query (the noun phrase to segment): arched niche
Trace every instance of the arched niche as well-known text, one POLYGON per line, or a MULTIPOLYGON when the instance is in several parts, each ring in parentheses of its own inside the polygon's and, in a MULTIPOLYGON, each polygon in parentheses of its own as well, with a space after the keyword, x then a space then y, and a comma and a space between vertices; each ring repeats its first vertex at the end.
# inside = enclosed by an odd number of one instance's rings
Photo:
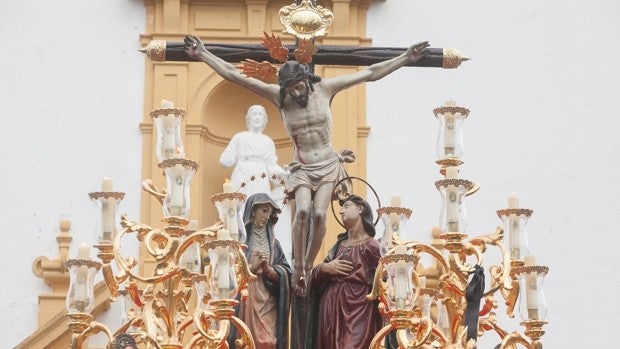
MULTIPOLYGON (((282 122, 278 109, 272 103, 260 96, 236 84, 221 79, 204 97, 200 111, 200 121, 203 126, 200 148, 200 159, 201 173, 197 179, 201 181, 200 187, 205 191, 199 196, 202 201, 201 206, 208 209, 200 213, 203 222, 213 222, 217 217, 217 213, 210 199, 211 195, 221 192, 224 179, 229 178, 232 172, 232 168, 224 168, 219 162, 220 156, 234 134, 247 130, 245 116, 249 107, 256 104, 260 104, 266 108, 268 116, 268 123, 264 133, 275 141, 279 165, 284 166, 292 160, 293 148, 282 122)), ((208 82, 202 86, 207 89, 208 82)), ((200 90, 196 95, 201 95, 200 90)))

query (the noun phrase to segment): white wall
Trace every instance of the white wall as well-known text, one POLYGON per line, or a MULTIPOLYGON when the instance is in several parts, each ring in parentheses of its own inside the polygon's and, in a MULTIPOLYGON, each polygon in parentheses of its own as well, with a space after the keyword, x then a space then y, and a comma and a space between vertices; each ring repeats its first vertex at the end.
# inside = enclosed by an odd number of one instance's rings
MULTIPOLYGON (((462 176, 483 184, 481 190, 467 201, 471 235, 488 232, 499 224, 494 211, 506 206, 506 198, 513 190, 519 194, 523 205, 535 211, 529 226, 530 240, 540 263, 551 266, 545 289, 550 309, 544 342, 548 348, 591 348, 585 331, 597 334, 597 347, 613 347, 605 334, 617 328, 620 309, 603 303, 620 284, 619 275, 611 270, 620 260, 614 249, 620 241, 610 222, 619 210, 613 200, 620 192, 614 181, 620 173, 616 111, 620 25, 617 16, 620 4, 611 0, 593 2, 552 0, 543 2, 389 0, 371 5, 368 33, 376 46, 401 46, 428 39, 434 47, 456 47, 474 59, 456 70, 406 68, 379 82, 368 84, 369 163, 368 178, 385 201, 396 192, 414 212, 410 226, 423 241, 438 218, 439 197, 432 183, 439 178, 434 160, 437 125, 431 111, 451 97, 472 111, 464 126, 466 147, 462 176)), ((92 222, 95 214, 86 193, 98 190, 102 176, 113 177, 117 188, 127 193, 120 210, 135 218, 139 217, 140 137, 138 126, 143 114, 143 57, 136 53, 145 21, 142 0, 93 2, 71 1, 63 3, 0 1, 0 31, 3 35, 0 92, 3 105, 0 146, 4 149, 1 198, 5 241, 0 259, 4 276, 0 288, 0 337, 8 348, 17 344, 36 329, 37 295, 48 287, 31 272, 32 261, 39 256, 56 257, 58 220, 66 216, 73 221, 74 247, 80 242, 93 243, 92 222)), ((517 321, 511 319, 509 329, 520 329, 517 321)))
MULTIPOLYGON (((368 123, 372 128, 369 139, 368 178, 380 193, 385 203, 394 192, 402 195, 404 204, 415 211, 409 226, 420 240, 429 240, 430 228, 438 222, 440 198, 432 183, 438 179, 435 146, 438 125, 431 110, 451 98, 472 110, 464 125, 465 150, 461 176, 480 183, 483 188, 467 201, 470 236, 490 232, 500 223, 494 211, 507 206, 507 198, 514 190, 521 198, 522 206, 534 209, 534 214, 528 226, 530 241, 540 263, 550 266, 545 288, 549 309, 547 332, 543 339, 546 348, 610 348, 615 346, 611 338, 620 320, 620 306, 605 302, 616 300, 620 277, 614 268, 620 261, 617 251, 620 241, 612 223, 620 210, 617 199, 620 190, 616 183, 620 172, 618 97, 620 42, 620 3, 612 0, 587 1, 489 1, 386 0, 370 6, 368 35, 374 39, 373 45, 402 47, 423 40, 429 40, 432 47, 455 47, 474 59, 455 70, 405 68, 378 82, 368 84, 368 123)), ((509 330, 522 329, 516 319, 507 322, 509 330)), ((482 348, 492 348, 497 339, 490 335, 492 340, 483 343, 482 348)))
POLYGON ((37 329, 37 295, 50 289, 31 272, 33 260, 39 256, 57 257, 58 221, 63 217, 71 218, 74 240, 71 252, 74 256, 80 243, 93 243, 94 208, 86 193, 99 190, 103 175, 115 179, 115 189, 127 192, 119 210, 139 219, 139 195, 141 148, 139 125, 143 115, 143 56, 135 50, 140 49, 139 34, 144 32, 145 15, 143 0, 38 2, 12 0, 0 2, 0 23, 2 62, 0 66, 0 99, 2 106, 0 121, 2 158, 2 193, 0 203, 2 209, 3 239, 0 261, 2 277, 0 284, 0 337, 4 348, 12 348, 37 329))

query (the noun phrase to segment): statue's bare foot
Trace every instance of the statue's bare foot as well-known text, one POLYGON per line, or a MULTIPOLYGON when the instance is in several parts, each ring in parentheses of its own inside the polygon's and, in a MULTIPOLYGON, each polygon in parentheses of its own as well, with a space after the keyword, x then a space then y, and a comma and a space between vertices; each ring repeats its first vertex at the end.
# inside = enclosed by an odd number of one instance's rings
POLYGON ((293 272, 291 282, 291 286, 294 290, 294 294, 300 297, 305 297, 306 295, 306 287, 305 274, 303 270, 304 269, 300 270, 294 269, 293 272))

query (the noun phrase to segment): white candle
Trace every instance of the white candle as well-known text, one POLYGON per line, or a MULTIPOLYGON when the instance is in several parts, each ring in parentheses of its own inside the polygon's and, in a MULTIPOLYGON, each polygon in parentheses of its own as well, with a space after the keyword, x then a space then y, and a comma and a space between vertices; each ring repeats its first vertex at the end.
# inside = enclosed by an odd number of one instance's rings
POLYGON ((444 145, 445 151, 447 156, 454 154, 455 142, 455 119, 454 114, 450 113, 446 113, 445 117, 444 138, 444 145))
MULTIPOLYGON (((189 271, 193 273, 200 273, 200 248, 198 243, 192 243, 184 252, 180 259, 180 264, 184 266, 189 271)), ((190 220, 186 230, 186 234, 191 234, 198 230, 198 220, 190 220)))
POLYGON ((510 242, 510 253, 511 259, 517 260, 521 259, 521 255, 520 240, 521 236, 520 227, 520 221, 517 215, 511 214, 509 217, 509 225, 508 230, 510 242))
POLYGON ((170 109, 174 108, 174 103, 171 101, 164 99, 162 99, 160 104, 160 108, 163 109, 170 109))
MULTIPOLYGON (((386 242, 387 246, 391 246, 394 238, 394 234, 396 234, 397 239, 401 239, 400 234, 400 215, 393 212, 388 214, 388 225, 386 231, 386 238, 390 240, 386 242)), ((401 207, 402 203, 401 201, 401 197, 397 195, 393 195, 390 200, 390 207, 401 207)))
MULTIPOLYGON (((113 237, 114 228, 115 198, 101 198, 101 208, 102 230, 102 241, 111 242, 113 237)), ((109 177, 104 177, 102 183, 101 187, 103 192, 113 192, 113 182, 109 177)))
MULTIPOLYGON (((538 309, 539 311, 538 300, 537 274, 533 272, 531 273, 527 273, 525 278, 526 290, 526 302, 528 314, 528 318, 531 320, 538 320, 538 309)), ((532 266, 536 265, 535 255, 529 255, 524 257, 524 262, 525 266, 532 266)))
POLYGON ((458 193, 458 189, 453 185, 448 185, 446 188, 446 199, 447 231, 450 232, 458 232, 459 228, 459 210, 458 193))
POLYGON ((90 247, 86 244, 84 243, 79 247, 77 255, 77 259, 90 260, 90 247))
POLYGON ((226 200, 227 210, 226 225, 227 229, 230 233, 231 237, 235 240, 238 240, 239 236, 239 232, 237 219, 237 215, 236 206, 233 200, 226 200))
MULTIPOLYGON (((218 283, 219 299, 225 299, 229 298, 230 278, 229 253, 229 247, 217 247, 218 261, 218 268, 217 272, 218 278, 218 283)), ((229 232, 224 229, 217 231, 217 240, 229 240, 229 232)))
POLYGON ((233 184, 227 179, 225 179, 225 181, 223 185, 223 192, 226 193, 232 193, 233 191, 233 184))
MULTIPOLYGON (((238 227, 236 211, 236 206, 233 200, 229 200, 227 199, 225 203, 226 209, 225 225, 228 230, 233 237, 238 240, 238 227)), ((233 184, 226 178, 223 184, 223 193, 233 193, 233 184)))
POLYGON ((393 207, 401 207, 401 197, 397 195, 393 195, 390 200, 390 206, 393 207))
POLYGON ((173 114, 169 114, 162 117, 163 129, 162 141, 163 145, 163 155, 165 159, 173 158, 176 152, 176 122, 176 118, 173 114))
MULTIPOLYGON (((458 216, 459 209, 458 198, 458 192, 457 188, 453 185, 448 185, 446 188, 446 193, 447 207, 446 211, 447 219, 447 231, 451 232, 458 231, 458 225, 459 221, 458 216)), ((445 170, 446 179, 456 179, 458 174, 458 167, 446 167, 445 170)))
POLYGON ((388 226, 386 230, 389 234, 389 239, 392 240, 394 239, 394 234, 396 234, 397 239, 401 239, 400 232, 400 217, 398 214, 391 212, 393 213, 389 213, 388 218, 388 226))
POLYGON ((76 268, 79 268, 76 272, 76 282, 74 288, 75 289, 74 294, 74 299, 78 304, 78 309, 85 307, 84 301, 85 302, 88 300, 87 291, 88 267, 83 265, 76 268))
POLYGON ((404 245, 398 245, 396 246, 395 247, 395 254, 406 254, 407 252, 407 247, 404 245))
POLYGON ((527 255, 529 256, 525 256, 524 260, 525 266, 531 266, 536 265, 536 259, 534 255, 527 255))
POLYGON ((230 238, 229 233, 228 231, 224 229, 220 229, 217 233, 216 235, 216 239, 219 240, 229 240, 230 238))
POLYGON ((113 192, 113 183, 112 179, 108 178, 109 177, 104 177, 102 181, 102 192, 113 192))
POLYGON ((170 197, 170 214, 174 216, 181 216, 184 205, 184 201, 183 172, 183 165, 178 164, 168 170, 172 172, 170 177, 173 181, 170 186, 171 190, 170 197))
MULTIPOLYGON (((74 298, 76 302, 83 302, 87 300, 87 290, 88 268, 86 265, 77 266, 75 287, 74 298)), ((77 255, 77 259, 84 260, 90 260, 90 247, 84 243, 79 247, 77 255)), ((78 306, 79 309, 82 306, 78 306)))
POLYGON ((458 168, 456 167, 446 167, 445 171, 445 175, 446 179, 456 179, 458 175, 458 168))
MULTIPOLYGON (((397 309, 401 309, 405 308, 408 287, 407 272, 407 263, 403 260, 396 262, 396 272, 394 282, 394 292, 396 304, 397 309)), ((402 245, 396 245, 395 248, 395 254, 406 254, 407 250, 406 246, 402 245)))
POLYGON ((198 220, 190 220, 190 221, 187 227, 187 231, 194 232, 198 230, 198 220))
POLYGON ((508 208, 511 209, 515 209, 519 208, 519 196, 518 196, 513 192, 511 196, 508 199, 508 208))
MULTIPOLYGON (((508 223, 509 225, 508 230, 510 242, 510 251, 512 259, 521 259, 520 240, 520 222, 519 217, 515 214, 510 214, 508 223)), ((511 196, 508 199, 508 209, 519 209, 519 197, 513 192, 511 196)))
MULTIPOLYGON (((176 135, 175 124, 175 117, 172 113, 164 116, 160 116, 162 124, 162 155, 164 159, 168 159, 172 158, 175 152, 176 148, 176 143, 175 139, 176 135)), ((160 105, 160 109, 173 109, 175 104, 171 101, 162 98, 160 105)))

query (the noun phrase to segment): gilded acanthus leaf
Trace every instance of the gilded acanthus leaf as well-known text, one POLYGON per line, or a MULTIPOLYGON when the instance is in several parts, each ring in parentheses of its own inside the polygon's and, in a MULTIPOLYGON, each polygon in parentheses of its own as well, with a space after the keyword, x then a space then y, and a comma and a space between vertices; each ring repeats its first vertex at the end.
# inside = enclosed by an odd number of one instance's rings
POLYGON ((149 193, 153 196, 154 196, 162 205, 164 200, 166 192, 165 189, 160 190, 151 179, 147 179, 141 182, 143 190, 149 193))
POLYGON ((139 290, 135 282, 129 282, 126 287, 127 292, 128 292, 131 299, 137 306, 141 308, 144 305, 140 296, 139 290))
POLYGON ((470 243, 477 246, 480 246, 483 253, 486 249, 486 245, 489 244, 493 245, 497 245, 497 242, 502 241, 504 233, 503 229, 501 227, 497 227, 495 232, 488 234, 476 237, 470 240, 470 243))
POLYGON ((128 219, 126 215, 121 216, 121 226, 128 232, 137 232, 140 237, 145 234, 153 230, 151 227, 145 224, 132 221, 128 219))

